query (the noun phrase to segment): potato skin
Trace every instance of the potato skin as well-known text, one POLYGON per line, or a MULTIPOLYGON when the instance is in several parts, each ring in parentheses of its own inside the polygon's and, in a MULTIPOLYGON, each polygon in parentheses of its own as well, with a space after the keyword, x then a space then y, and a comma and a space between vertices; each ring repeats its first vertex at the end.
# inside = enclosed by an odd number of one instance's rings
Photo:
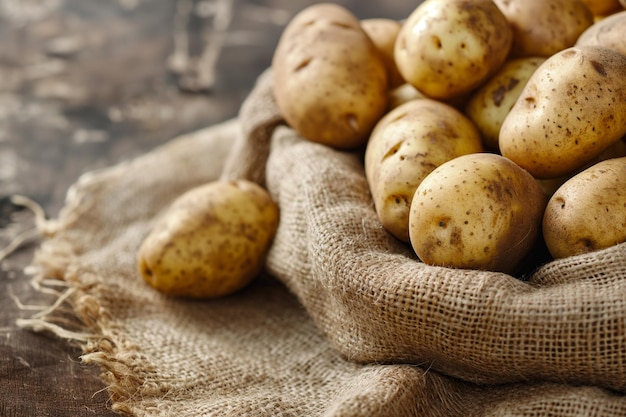
POLYGON ((166 294, 194 298, 215 298, 230 294, 248 285, 263 267, 266 253, 277 229, 279 215, 278 208, 264 189, 254 183, 243 180, 231 181, 216 181, 192 189, 177 198, 155 225, 149 235, 144 239, 137 253, 137 263, 140 274, 149 285, 166 294))
POLYGON ((581 0, 589 9, 594 16, 607 16, 621 10, 620 0, 581 0))
POLYGON ((424 95, 412 85, 408 83, 404 83, 399 86, 393 89, 388 92, 388 112, 403 104, 409 101, 424 98, 428 98, 424 95))
POLYGON ((437 167, 447 161, 464 154, 482 152, 483 148, 481 138, 474 124, 459 111, 449 105, 430 99, 424 98, 406 102, 384 116, 376 126, 367 145, 364 162, 366 175, 370 188, 377 214, 384 227, 397 238, 405 242, 409 242, 409 214, 411 202, 415 190, 424 177, 437 167))
POLYGON ((396 63, 405 80, 429 97, 442 100, 450 99, 467 93, 479 85, 496 71, 506 59, 512 43, 512 30, 505 17, 491 0, 427 0, 419 5, 406 20, 396 40, 395 49, 396 63))
POLYGON ((299 12, 288 24, 282 34, 273 56, 272 69, 274 80, 274 94, 279 108, 287 123, 306 139, 340 149, 352 149, 364 145, 373 127, 386 109, 388 81, 387 70, 375 45, 361 27, 361 22, 348 10, 338 5, 322 3, 310 6, 299 12))
POLYGON ((396 65, 394 54, 394 50, 395 42, 402 26, 399 21, 383 18, 371 18, 361 20, 361 25, 363 29, 373 42, 380 54, 387 70, 388 76, 389 88, 393 89, 405 83, 405 82, 396 65))
POLYGON ((582 1, 576 0, 493 0, 506 17, 513 29, 513 43, 510 54, 514 57, 539 56, 548 57, 562 50, 574 45, 579 35, 594 23, 594 17, 590 10, 582 1))
POLYGON ((509 160, 497 154, 480 153, 461 156, 443 164, 431 172, 419 185, 413 198, 410 214, 410 242, 415 252, 422 261, 428 264, 457 268, 512 272, 529 252, 539 236, 542 216, 547 198, 530 174, 509 160))
POLYGON ((538 178, 554 178, 573 172, 595 158, 626 134, 626 84, 624 76, 626 69, 626 56, 610 49, 595 47, 573 47, 562 51, 547 59, 532 75, 519 98, 503 122, 500 132, 499 144, 502 155, 509 158, 538 178))
POLYGON ((490 150, 499 151, 498 141, 501 125, 518 98, 531 75, 546 59, 542 57, 529 57, 508 60, 488 81, 472 94, 465 108, 465 113, 475 123, 483 138, 484 143, 490 150))
POLYGON ((563 258, 606 248, 626 241, 626 156, 602 161, 573 176, 558 189, 550 199, 546 207, 543 219, 543 236, 549 251, 554 258, 563 258))
POLYGON ((625 55, 626 55, 626 11, 622 11, 606 17, 596 22, 581 34, 576 43, 576 46, 599 46, 613 49, 625 55))

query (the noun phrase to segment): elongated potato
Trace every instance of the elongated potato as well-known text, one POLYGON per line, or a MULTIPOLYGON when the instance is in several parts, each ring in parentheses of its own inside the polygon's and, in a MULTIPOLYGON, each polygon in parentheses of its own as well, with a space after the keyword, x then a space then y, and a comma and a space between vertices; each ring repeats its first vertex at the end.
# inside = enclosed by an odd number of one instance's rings
POLYGON ((498 141, 501 125, 518 98, 531 75, 546 59, 542 57, 528 57, 508 60, 504 64, 497 73, 475 92, 471 96, 465 108, 465 112, 476 125, 482 136, 485 144, 490 150, 499 151, 498 141))
POLYGON ((169 295, 197 298, 212 298, 225 296, 241 289, 250 283, 263 267, 266 253, 273 238, 278 224, 278 208, 266 191, 255 183, 243 180, 233 181, 215 181, 192 189, 178 197, 155 225, 150 234, 144 239, 137 253, 137 261, 139 272, 146 282, 159 291, 169 295))
POLYGON ((522 93, 505 119, 500 130, 499 144, 502 155, 509 158, 538 178, 553 178, 568 174, 582 167, 622 138, 626 133, 626 56, 610 49, 595 47, 572 47, 550 57, 536 70, 527 83, 522 93))
POLYGON ((483 148, 480 135, 471 121, 459 111, 448 105, 431 99, 424 98, 407 102, 387 114, 376 126, 367 145, 364 162, 366 174, 377 214, 384 227, 398 239, 409 242, 409 214, 411 202, 415 190, 424 177, 439 165, 458 156, 470 153, 482 152, 483 148))
POLYGON ((598 163, 569 179, 554 194, 548 202, 543 219, 543 236, 549 251, 554 258, 562 258, 602 249, 626 241, 626 157, 605 160, 598 163))
POLYGON ((350 149, 364 145, 373 127, 386 109, 388 82, 387 70, 377 48, 362 28, 360 20, 341 5, 323 3, 310 6, 297 14, 288 24, 282 34, 273 56, 272 65, 275 98, 285 121, 306 139, 340 149, 350 149))

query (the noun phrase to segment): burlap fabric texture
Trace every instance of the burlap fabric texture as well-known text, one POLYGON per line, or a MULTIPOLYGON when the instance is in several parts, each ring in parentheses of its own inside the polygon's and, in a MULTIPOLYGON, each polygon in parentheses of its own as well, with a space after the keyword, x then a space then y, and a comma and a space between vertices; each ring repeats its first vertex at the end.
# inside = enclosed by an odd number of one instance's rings
POLYGON ((306 141, 282 123, 271 93, 270 71, 262 74, 237 118, 174 140, 141 157, 83 177, 69 190, 65 209, 44 227, 47 236, 34 259, 42 277, 53 277, 67 283, 73 292, 67 301, 85 328, 80 338, 85 362, 99 364, 115 411, 144 416, 626 416, 626 245, 546 264, 523 280, 504 274, 426 266, 417 260, 408 246, 388 235, 376 218, 359 154, 338 151, 306 141), (242 292, 215 301, 192 301, 166 297, 149 288, 141 279, 134 264, 137 248, 156 220, 174 199, 190 188, 220 178, 249 178, 266 186, 281 208, 280 226, 267 259, 266 272, 242 292))

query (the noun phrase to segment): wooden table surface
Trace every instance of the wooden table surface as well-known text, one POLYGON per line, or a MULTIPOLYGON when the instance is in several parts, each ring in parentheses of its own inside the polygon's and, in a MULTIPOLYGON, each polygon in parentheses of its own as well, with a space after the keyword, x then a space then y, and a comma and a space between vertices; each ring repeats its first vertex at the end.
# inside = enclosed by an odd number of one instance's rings
MULTIPOLYGON (((0 0, 0 251, 35 225, 33 212, 13 202, 11 195, 25 195, 41 206, 49 218, 56 217, 63 204, 67 189, 83 173, 136 157, 174 137, 233 117, 261 71, 269 66, 274 48, 284 26, 296 11, 315 2, 299 0, 177 0, 0 0)), ((32 306, 50 304, 50 299, 34 290, 26 268, 31 261, 38 242, 36 238, 27 241, 0 262, 0 416, 111 416, 106 388, 99 378, 99 369, 81 364, 79 348, 51 335, 21 329, 15 322, 37 312, 32 306)), ((362 18, 373 17, 405 18, 419 1, 337 1, 362 18)))

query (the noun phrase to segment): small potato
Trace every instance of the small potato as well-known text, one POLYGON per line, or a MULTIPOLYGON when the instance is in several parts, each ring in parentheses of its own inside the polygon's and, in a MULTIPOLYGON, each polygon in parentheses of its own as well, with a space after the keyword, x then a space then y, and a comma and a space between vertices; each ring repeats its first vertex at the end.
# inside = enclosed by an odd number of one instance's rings
POLYGON ((549 251, 554 258, 562 258, 585 253, 609 247, 626 241, 626 157, 605 160, 598 163, 571 178, 558 189, 548 202, 543 219, 543 236, 549 251))
POLYGON ((424 94, 435 99, 445 100, 468 93, 488 78, 503 64, 510 50, 512 39, 512 30, 506 18, 491 0, 479 0, 470 2, 463 0, 427 0, 419 5, 410 15, 404 24, 396 40, 395 49, 396 63, 405 80, 413 85, 424 94))
POLYGON ((576 46, 599 46, 613 49, 625 55, 626 55, 626 11, 621 11, 605 18, 595 23, 582 33, 576 42, 576 46))
POLYGON ((388 73, 389 88, 392 89, 406 83, 396 66, 394 55, 394 47, 397 36, 400 31, 402 25, 398 21, 384 18, 373 18, 361 20, 361 25, 366 34, 369 36, 380 53, 388 73))
POLYGON ((142 243, 137 254, 137 262, 140 274, 148 284, 165 294, 195 298, 215 298, 230 294, 246 286, 263 268, 266 253, 277 229, 279 215, 277 206, 263 188, 249 181, 238 180, 234 181, 216 181, 190 190, 175 200, 142 243))
POLYGON ((465 112, 476 125, 482 136, 485 144, 490 150, 499 151, 498 139, 502 123, 518 98, 531 75, 546 59, 542 57, 528 57, 508 60, 493 77, 492 77, 471 96, 465 108, 465 112))
POLYGON ((546 198, 534 178, 527 172, 509 160, 496 154, 480 153, 461 156, 445 163, 433 170, 419 185, 412 200, 409 222, 411 244, 418 257, 427 264, 459 268, 509 272, 513 271, 533 247, 539 234, 546 198))
POLYGON ((364 145, 374 125, 385 112, 388 86, 387 71, 381 56, 374 44, 362 28, 360 20, 340 5, 322 3, 310 6, 299 12, 288 24, 282 34, 273 56, 272 67, 274 82, 274 94, 281 113, 287 123, 306 139, 340 149, 352 149, 364 145))
POLYGON ((426 98, 423 94, 412 85, 407 83, 405 83, 389 91, 388 96, 388 107, 389 111, 394 109, 399 106, 409 101, 417 99, 426 98))
POLYGON ((380 120, 373 131, 367 146, 364 160, 366 175, 379 219, 385 228, 397 238, 403 241, 409 242, 408 222, 411 201, 416 188, 425 176, 438 166, 458 156, 470 153, 482 152, 483 148, 480 135, 472 122, 457 110, 446 104, 427 98, 407 102, 390 112, 380 120))
POLYGON ((550 57, 534 72, 517 101, 503 122, 500 132, 499 144, 502 155, 509 158, 538 178, 554 178, 565 175, 581 168, 623 137, 626 133, 626 56, 610 49, 595 47, 571 47, 550 57))
POLYGON ((576 0, 494 0, 506 17, 513 29, 513 45, 510 52, 513 57, 540 56, 547 57, 574 45, 579 35, 594 23, 594 17, 590 10, 582 1, 576 0))

